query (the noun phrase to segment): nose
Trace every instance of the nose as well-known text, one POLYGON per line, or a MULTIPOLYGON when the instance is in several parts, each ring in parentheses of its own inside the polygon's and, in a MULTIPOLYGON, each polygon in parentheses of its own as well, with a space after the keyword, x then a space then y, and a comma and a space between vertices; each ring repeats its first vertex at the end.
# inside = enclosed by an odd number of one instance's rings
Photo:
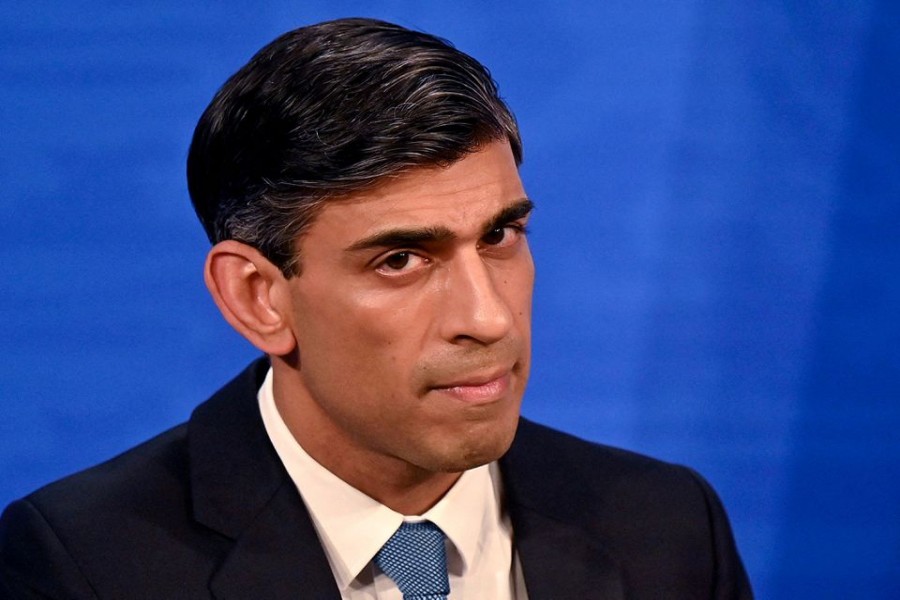
POLYGON ((508 335, 513 325, 513 316, 503 293, 503 274, 497 267, 485 262, 477 250, 450 262, 444 284, 441 322, 444 339, 456 343, 474 342, 479 344, 488 345, 499 341, 508 335))

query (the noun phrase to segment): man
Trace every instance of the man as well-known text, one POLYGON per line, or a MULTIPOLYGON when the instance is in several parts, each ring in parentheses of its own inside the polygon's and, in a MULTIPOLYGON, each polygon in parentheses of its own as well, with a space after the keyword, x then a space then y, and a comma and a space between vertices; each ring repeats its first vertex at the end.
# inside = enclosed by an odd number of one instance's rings
POLYGON ((206 283, 226 320, 266 355, 193 412, 190 421, 98 467, 57 482, 9 506, 0 523, 0 589, 8 598, 454 598, 503 599, 618 598, 750 598, 750 591, 723 509, 711 488, 689 469, 581 441, 518 418, 529 369, 531 295, 534 269, 524 230, 532 209, 517 172, 523 154, 516 124, 484 67, 437 38, 382 22, 350 18, 295 30, 269 44, 223 86, 198 123, 187 164, 191 197, 213 245, 204 268, 206 283))

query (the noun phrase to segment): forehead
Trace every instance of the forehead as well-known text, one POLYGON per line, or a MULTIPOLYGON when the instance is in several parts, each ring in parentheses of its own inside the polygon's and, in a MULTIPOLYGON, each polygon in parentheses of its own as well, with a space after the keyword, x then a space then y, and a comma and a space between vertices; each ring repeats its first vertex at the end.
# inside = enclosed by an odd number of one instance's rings
POLYGON ((468 229, 478 229, 489 219, 511 204, 524 198, 525 194, 508 141, 490 143, 448 166, 414 169, 349 198, 328 202, 321 209, 308 232, 307 239, 323 233, 344 238, 365 237, 386 228, 421 227, 438 226, 452 229, 463 235, 468 229))

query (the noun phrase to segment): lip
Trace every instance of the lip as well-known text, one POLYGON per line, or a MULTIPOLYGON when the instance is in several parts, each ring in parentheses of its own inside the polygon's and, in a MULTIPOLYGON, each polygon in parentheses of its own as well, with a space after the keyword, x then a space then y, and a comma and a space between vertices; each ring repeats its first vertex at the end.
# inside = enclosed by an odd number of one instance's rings
POLYGON ((444 385, 434 386, 431 390, 451 396, 463 402, 471 404, 487 404, 501 399, 509 390, 511 382, 511 370, 496 371, 489 374, 468 376, 459 380, 444 385))

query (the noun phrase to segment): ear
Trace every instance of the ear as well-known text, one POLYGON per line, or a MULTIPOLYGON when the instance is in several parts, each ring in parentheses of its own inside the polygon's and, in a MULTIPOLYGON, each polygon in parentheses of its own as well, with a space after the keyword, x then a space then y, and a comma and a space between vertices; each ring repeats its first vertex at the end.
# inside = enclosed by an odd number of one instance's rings
POLYGON ((290 326, 291 319, 287 312, 290 306, 287 280, 278 268, 253 247, 233 240, 217 243, 209 252, 205 265, 204 276, 205 282, 216 304, 228 323, 256 347, 269 355, 284 356, 296 348, 296 339, 290 326))

